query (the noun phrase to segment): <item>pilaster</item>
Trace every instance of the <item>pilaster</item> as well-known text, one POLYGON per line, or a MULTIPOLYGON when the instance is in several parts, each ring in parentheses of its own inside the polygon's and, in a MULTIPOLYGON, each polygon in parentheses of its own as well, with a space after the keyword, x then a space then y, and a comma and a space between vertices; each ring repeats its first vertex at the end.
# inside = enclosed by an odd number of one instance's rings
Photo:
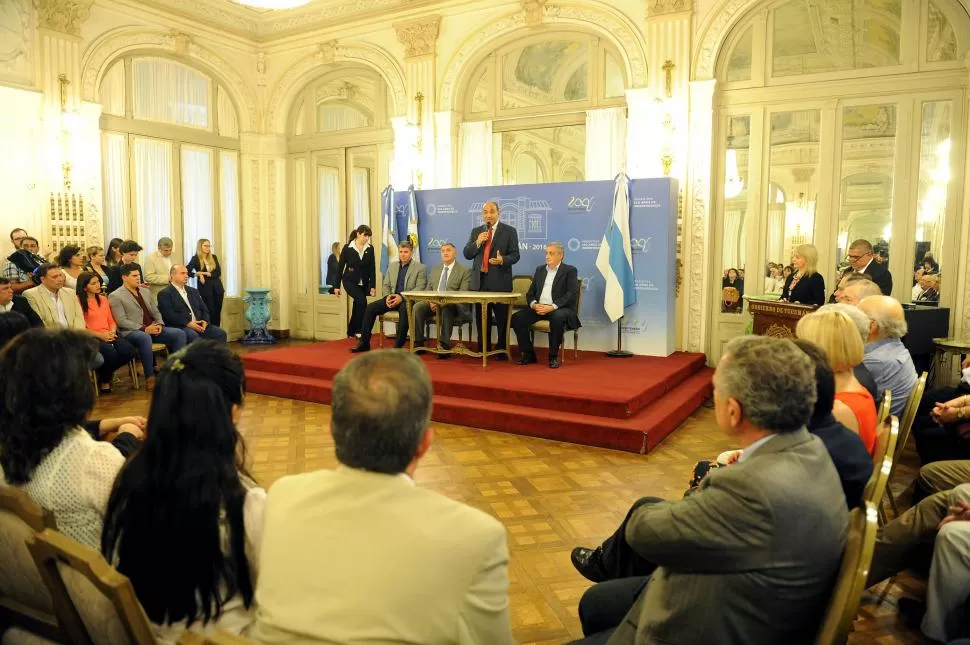
POLYGON ((440 25, 440 16, 436 15, 394 25, 398 40, 405 46, 404 70, 406 94, 408 98, 407 109, 407 122, 417 127, 416 155, 412 162, 414 166, 414 183, 417 188, 429 188, 437 185, 435 177, 437 170, 436 158, 435 105, 436 89, 435 68, 436 46, 440 25))
POLYGON ((444 111, 446 112, 435 112, 436 153, 435 157, 437 166, 435 175, 436 179, 435 188, 450 188, 457 185, 457 164, 455 160, 458 148, 458 135, 461 116, 458 112, 444 111))

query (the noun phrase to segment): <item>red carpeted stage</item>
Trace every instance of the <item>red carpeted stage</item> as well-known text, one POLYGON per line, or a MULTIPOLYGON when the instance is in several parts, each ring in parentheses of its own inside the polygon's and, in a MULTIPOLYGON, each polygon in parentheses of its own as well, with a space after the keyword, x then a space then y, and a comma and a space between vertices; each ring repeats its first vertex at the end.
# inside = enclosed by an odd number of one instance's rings
MULTIPOLYGON (((479 359, 453 357, 448 361, 436 360, 433 354, 421 354, 431 374, 434 390, 433 420, 449 423, 641 453, 652 450, 711 395, 711 369, 706 367, 704 354, 678 352, 666 358, 639 356, 616 360, 595 352, 582 352, 575 361, 570 351, 560 370, 548 370, 543 350, 539 348, 539 364, 526 367, 492 360, 484 370, 479 359)), ((332 378, 354 355, 348 352, 354 341, 341 340, 244 355, 249 392, 329 404, 332 378)))

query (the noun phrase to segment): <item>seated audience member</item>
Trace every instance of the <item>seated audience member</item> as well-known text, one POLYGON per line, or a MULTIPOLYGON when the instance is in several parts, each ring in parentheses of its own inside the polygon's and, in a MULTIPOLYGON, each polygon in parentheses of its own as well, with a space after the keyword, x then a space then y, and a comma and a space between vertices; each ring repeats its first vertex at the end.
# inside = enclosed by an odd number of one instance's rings
POLYGON ((10 280, 0 276, 0 313, 16 312, 26 317, 30 326, 43 326, 43 323, 24 296, 14 293, 10 280))
POLYGON ((875 401, 869 391, 861 385, 854 375, 854 367, 862 362, 864 354, 864 345, 851 318, 844 313, 838 311, 813 312, 798 321, 796 332, 797 338, 807 340, 822 348, 825 353, 836 380, 836 402, 833 412, 838 421, 859 435, 870 454, 874 451, 877 431, 877 413, 875 401))
POLYGON ((39 244, 35 238, 29 237, 23 229, 14 229, 9 236, 14 246, 14 250, 7 258, 1 276, 9 280, 14 293, 19 294, 37 285, 33 275, 34 270, 39 266, 44 263, 44 259, 38 256, 39 244))
MULTIPOLYGON (((863 345, 868 341, 869 325, 869 318, 855 306, 843 303, 826 304, 817 311, 821 312, 837 311, 843 313, 849 317, 856 327, 863 345)), ((882 399, 882 394, 878 390, 874 379, 865 364, 861 362, 852 369, 857 380, 870 394, 878 406, 882 399)), ((852 274, 856 276, 865 274, 852 274)))
POLYGON ((587 643, 718 643, 722 644, 801 643, 813 641, 839 567, 847 533, 848 514, 838 473, 823 443, 803 427, 810 421, 817 398, 813 360, 789 340, 749 336, 730 341, 713 377, 715 414, 719 427, 743 446, 735 464, 707 474, 695 494, 678 501, 640 500, 627 519, 624 539, 631 552, 654 567, 648 577, 630 577, 596 584, 585 593, 578 609, 587 643))
POLYGON ((147 261, 145 280, 150 286, 151 290, 156 296, 161 290, 169 285, 171 270, 173 266, 173 260, 172 255, 174 243, 171 238, 165 237, 158 239, 157 250, 150 254, 147 261))
MULTIPOLYGON (((837 421, 832 413, 835 396, 835 379, 823 349, 808 341, 799 339, 793 342, 814 362, 817 398, 807 427, 808 431, 821 439, 838 473, 848 508, 854 508, 860 505, 865 487, 873 470, 872 459, 858 435, 837 421)), ((583 576, 594 582, 649 574, 655 566, 638 555, 626 542, 626 527, 631 515, 640 505, 651 502, 656 498, 644 498, 635 504, 618 529, 597 548, 576 547, 570 555, 574 566, 583 576)), ((701 462, 700 466, 708 466, 702 476, 690 484, 696 487, 711 470, 737 464, 742 450, 724 452, 716 461, 701 462)), ((692 494, 697 488, 690 488, 685 495, 692 494)))
POLYGON ((396 330, 395 348, 403 347, 407 338, 409 324, 406 303, 401 293, 405 291, 424 290, 427 285, 427 275, 424 265, 412 258, 413 244, 406 240, 399 244, 399 261, 390 263, 387 271, 384 275, 382 287, 382 299, 369 303, 364 312, 360 339, 358 343, 351 351, 355 353, 370 351, 370 339, 374 323, 379 316, 395 310, 400 315, 396 330))
POLYGON ((579 286, 576 267, 563 263, 564 248, 561 242, 552 242, 546 246, 546 264, 537 267, 526 297, 529 308, 520 310, 512 316, 511 326, 515 333, 521 354, 518 364, 527 365, 537 362, 529 327, 540 320, 547 320, 550 326, 548 359, 549 367, 554 369, 559 367, 559 350, 566 330, 581 328, 577 308, 579 286))
POLYGON ((86 332, 37 328, 26 331, 9 344, 0 355, 0 398, 5 404, 0 410, 0 482, 19 487, 41 506, 52 512, 60 532, 89 547, 99 549, 105 508, 117 474, 125 459, 111 444, 94 440, 84 428, 84 422, 94 405, 95 395, 88 379, 89 367, 97 351, 96 339, 86 332))
POLYGON ((210 324, 210 313, 198 290, 186 285, 189 278, 187 268, 182 265, 173 265, 170 270, 170 284, 158 292, 157 297, 159 310, 166 325, 184 331, 188 344, 201 338, 223 342, 228 340, 227 333, 220 327, 210 324))
POLYGON ((848 283, 846 287, 842 290, 842 295, 838 302, 856 306, 866 297, 883 295, 878 285, 871 280, 857 279, 848 283))
POLYGON ((880 391, 890 390, 892 394, 892 414, 898 416, 902 414, 909 396, 917 382, 916 370, 908 350, 900 340, 907 332, 907 325, 900 302, 888 296, 871 296, 864 298, 857 307, 870 319, 869 340, 865 347, 864 363, 872 374, 880 391))
MULTIPOLYGON (((970 394, 959 394, 951 399, 933 404, 926 417, 918 417, 914 420, 913 433, 921 463, 925 465, 942 460, 959 460, 970 459, 970 394)), ((940 389, 929 393, 924 398, 924 404, 929 397, 929 403, 945 389, 940 389)), ((926 408, 921 404, 918 413, 926 408)))
POLYGON ((147 387, 151 388, 154 384, 154 358, 152 347, 153 342, 164 343, 171 354, 183 348, 187 342, 185 332, 179 329, 165 327, 162 318, 150 290, 142 285, 138 266, 133 264, 123 265, 120 272, 123 282, 123 288, 115 291, 109 296, 111 310, 121 335, 137 349, 142 364, 147 387))
POLYGON ((83 424, 84 429, 96 440, 111 443, 125 458, 129 457, 141 447, 147 422, 144 417, 136 416, 101 419, 90 419, 83 424))
MULTIPOLYGON (((440 249, 442 263, 432 268, 426 288, 440 292, 447 291, 470 291, 471 273, 467 267, 456 262, 456 246, 451 243, 444 243, 440 249)), ((466 304, 449 304, 443 306, 440 313, 440 326, 437 330, 439 348, 446 350, 450 349, 453 330, 456 321, 463 317, 468 318, 471 314, 470 306, 466 304)), ((433 303, 419 302, 413 306, 415 346, 423 346, 425 342, 425 326, 428 319, 434 319, 439 306, 433 303)), ((451 355, 443 353, 436 356, 440 359, 447 359, 451 355)))
MULTIPOLYGON (((850 268, 840 276, 836 289, 830 298, 829 303, 831 304, 843 302, 845 288, 851 284, 862 281, 872 281, 868 274, 854 272, 850 268)), ((877 292, 871 295, 879 295, 877 292)))
POLYGON ((957 637, 967 635, 967 602, 970 595, 970 484, 964 484, 953 489, 948 499, 949 509, 947 516, 941 520, 934 544, 926 594, 925 611, 921 623, 921 632, 933 641, 947 642, 957 637))
POLYGON ((150 285, 144 281, 144 272, 141 267, 137 262, 138 256, 143 249, 138 243, 132 240, 128 240, 121 243, 118 248, 121 258, 119 262, 113 265, 109 264, 109 277, 107 290, 109 295, 123 286, 123 277, 121 271, 122 267, 129 265, 135 266, 142 281, 140 285, 145 288, 150 288, 150 285))
POLYGON ((937 274, 924 274, 920 281, 920 291, 914 299, 915 304, 930 305, 938 305, 940 297, 940 276, 937 274))
POLYGON ((48 263, 41 266, 37 271, 40 278, 41 284, 24 292, 24 296, 34 311, 42 321, 45 327, 54 328, 69 328, 79 330, 85 329, 84 315, 75 291, 64 287, 64 274, 60 267, 54 264, 48 263))
POLYGON ((57 255, 57 264, 61 269, 64 275, 65 287, 75 291, 77 285, 77 278, 84 269, 84 259, 80 246, 71 244, 61 248, 57 255))
POLYGON ((260 558, 260 575, 256 591, 256 622, 251 636, 262 643, 320 643, 346 645, 368 642, 394 643, 510 645, 513 641, 509 617, 506 531, 500 522, 487 514, 416 485, 412 478, 421 458, 430 450, 433 434, 430 423, 432 391, 428 373, 420 359, 409 353, 387 350, 353 360, 336 375, 333 384, 331 429, 340 466, 335 470, 281 477, 269 490, 260 558))
POLYGON ((31 326, 27 318, 18 312, 0 312, 0 350, 4 347, 17 336, 31 328, 31 326))
POLYGON ((101 281, 94 273, 82 272, 77 280, 76 291, 87 329, 99 340, 99 352, 105 360, 97 372, 100 391, 104 393, 110 393, 113 376, 117 369, 126 365, 137 355, 135 348, 130 342, 120 336, 107 297, 102 295, 101 281))
POLYGON ((242 361, 222 343, 204 341, 193 344, 169 358, 161 371, 152 398, 145 444, 122 469, 107 506, 101 551, 131 582, 141 604, 154 626, 158 642, 174 644, 185 630, 202 633, 224 628, 238 634, 250 625, 265 496, 245 470, 243 442, 236 428, 244 401, 245 379, 242 361))
POLYGON ((88 263, 85 267, 85 271, 97 275, 100 280, 102 287, 102 293, 107 295, 107 288, 109 280, 109 268, 106 264, 106 257, 104 249, 98 246, 89 246, 87 250, 88 263))

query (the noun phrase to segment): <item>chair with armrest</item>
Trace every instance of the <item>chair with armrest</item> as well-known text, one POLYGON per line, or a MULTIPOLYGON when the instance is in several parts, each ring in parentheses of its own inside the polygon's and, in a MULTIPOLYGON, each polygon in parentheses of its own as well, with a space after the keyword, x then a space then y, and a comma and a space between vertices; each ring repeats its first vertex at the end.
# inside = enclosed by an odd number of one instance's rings
MULTIPOLYGON (((546 320, 540 320, 530 326, 530 331, 534 339, 535 332, 546 334, 550 334, 550 323, 546 320)), ((579 290, 576 303, 576 312, 578 316, 581 311, 581 307, 583 295, 584 279, 580 278, 578 281, 579 290)), ((569 330, 573 332, 574 360, 578 358, 578 339, 580 328, 569 330)), ((563 343, 560 348, 562 360, 564 363, 566 354, 565 347, 565 338, 563 343)))

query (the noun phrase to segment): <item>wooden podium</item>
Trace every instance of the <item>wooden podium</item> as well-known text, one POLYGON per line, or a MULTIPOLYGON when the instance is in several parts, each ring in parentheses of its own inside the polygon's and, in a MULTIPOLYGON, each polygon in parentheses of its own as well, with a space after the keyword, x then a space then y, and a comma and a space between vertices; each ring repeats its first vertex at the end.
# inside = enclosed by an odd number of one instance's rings
POLYGON ((782 338, 795 338, 795 329, 798 322, 802 317, 816 310, 816 306, 787 303, 771 300, 751 299, 747 300, 749 312, 753 315, 753 334, 782 338))

